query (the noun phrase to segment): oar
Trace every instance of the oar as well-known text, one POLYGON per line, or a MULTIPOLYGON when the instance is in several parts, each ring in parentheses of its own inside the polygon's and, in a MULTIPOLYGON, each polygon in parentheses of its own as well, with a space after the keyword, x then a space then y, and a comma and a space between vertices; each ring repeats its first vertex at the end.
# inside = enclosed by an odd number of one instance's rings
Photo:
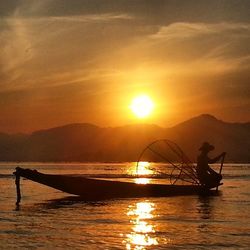
MULTIPOLYGON (((221 174, 224 162, 225 156, 227 154, 223 154, 221 162, 219 174, 221 174)), ((220 186, 217 186, 216 189, 216 191, 218 191, 218 187, 220 186)))

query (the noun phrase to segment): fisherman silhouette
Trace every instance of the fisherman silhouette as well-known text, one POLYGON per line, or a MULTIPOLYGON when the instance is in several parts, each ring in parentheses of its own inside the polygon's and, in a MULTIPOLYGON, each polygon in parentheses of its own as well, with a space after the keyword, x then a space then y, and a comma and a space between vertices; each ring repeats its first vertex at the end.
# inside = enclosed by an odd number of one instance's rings
POLYGON ((200 148, 199 149, 201 152, 197 159, 197 165, 196 169, 198 178, 201 185, 205 185, 204 186, 209 188, 216 187, 219 185, 222 178, 222 175, 218 173, 211 168, 210 168, 209 164, 216 163, 220 158, 224 157, 226 153, 224 152, 218 156, 212 159, 208 158, 208 153, 213 150, 214 150, 214 146, 209 144, 208 142, 204 142, 200 148))

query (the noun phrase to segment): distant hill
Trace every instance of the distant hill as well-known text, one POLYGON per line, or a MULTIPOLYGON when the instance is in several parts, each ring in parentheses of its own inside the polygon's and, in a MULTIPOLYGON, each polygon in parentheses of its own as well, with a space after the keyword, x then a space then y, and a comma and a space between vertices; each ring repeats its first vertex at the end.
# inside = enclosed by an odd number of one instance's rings
POLYGON ((43 162, 76 161, 82 162, 91 161, 117 161, 136 161, 140 153, 146 145, 154 140, 166 138, 174 141, 183 148, 186 153, 191 159, 195 160, 200 146, 204 141, 208 141, 216 147, 214 155, 223 151, 228 152, 227 161, 234 162, 250 162, 250 123, 229 123, 221 121, 210 115, 205 114, 191 119, 170 128, 162 128, 155 125, 130 125, 121 127, 109 128, 103 128, 90 124, 85 123, 81 124, 74 124, 43 130, 37 131, 29 135, 21 134, 15 135, 11 135, 0 133, 0 161, 39 161, 43 162))
POLYGON ((179 144, 181 145, 184 151, 194 159, 195 159, 197 152, 197 148, 205 141, 209 142, 215 146, 215 150, 211 154, 211 155, 225 151, 227 152, 227 161, 236 162, 250 162, 250 123, 229 123, 219 120, 214 117, 210 115, 205 114, 191 119, 180 124, 170 129, 172 138, 179 144))

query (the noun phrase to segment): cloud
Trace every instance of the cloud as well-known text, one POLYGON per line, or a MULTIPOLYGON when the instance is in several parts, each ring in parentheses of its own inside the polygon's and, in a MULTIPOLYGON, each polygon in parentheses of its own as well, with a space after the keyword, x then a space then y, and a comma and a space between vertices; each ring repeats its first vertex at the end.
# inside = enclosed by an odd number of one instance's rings
POLYGON ((117 81, 117 88, 124 88, 118 82, 126 83, 126 79, 135 84, 135 79, 146 82, 156 79, 161 82, 170 77, 182 79, 199 76, 204 78, 213 75, 223 74, 249 68, 250 50, 248 45, 250 41, 250 23, 175 23, 165 26, 154 26, 138 23, 136 18, 123 14, 107 13, 109 14, 60 17, 32 17, 22 18, 14 17, 5 19, 7 28, 0 36, 4 46, 1 53, 2 65, 2 83, 1 92, 5 91, 29 88, 36 88, 72 84, 79 84, 85 86, 89 81, 97 83, 92 86, 94 90, 98 82, 109 81, 113 88, 113 81, 117 81))
MULTIPOLYGON (((115 30, 120 28, 122 22, 131 20, 133 18, 127 15, 108 13, 101 15, 69 16, 67 17, 40 17, 36 18, 30 17, 26 18, 17 16, 5 18, 5 30, 0 35, 0 40, 2 45, 2 49, 0 53, 0 71, 2 76, 8 84, 1 88, 2 92, 4 89, 29 87, 31 82, 39 82, 44 81, 44 85, 50 76, 52 81, 58 75, 64 75, 71 71, 71 77, 74 78, 80 70, 83 76, 79 78, 88 78, 92 71, 97 72, 105 71, 104 69, 92 70, 90 64, 93 68, 97 59, 116 46, 116 42, 120 42, 116 37, 115 30), (110 25, 116 25, 114 30, 110 25), (107 30, 108 36, 104 34, 107 30), (14 85, 18 82, 18 86, 14 85)), ((119 33, 126 36, 126 31, 119 33)), ((48 84, 53 84, 50 80, 48 84)), ((129 33, 129 28, 126 29, 129 33)), ((108 73, 111 70, 107 69, 108 73)))
POLYGON ((230 33, 230 35, 234 34, 236 31, 239 36, 239 34, 243 36, 244 32, 250 32, 250 23, 229 23, 225 22, 219 23, 193 23, 181 22, 177 22, 171 24, 167 26, 162 26, 157 33, 152 35, 152 39, 165 39, 163 40, 170 39, 180 38, 184 39, 187 38, 191 38, 203 35, 220 34, 223 32, 230 33))
MULTIPOLYGON (((99 15, 93 15, 75 16, 66 16, 68 17, 62 16, 58 16, 46 18, 41 18, 44 19, 46 20, 44 21, 49 21, 49 20, 53 21, 72 22, 108 22, 114 20, 128 20, 133 19, 133 17, 126 14, 107 13, 99 15)), ((36 19, 37 20, 42 19, 40 18, 36 19)))
POLYGON ((196 72, 193 70, 195 67, 197 72, 221 73, 242 68, 249 68, 249 63, 250 49, 248 45, 250 42, 250 23, 175 23, 165 26, 161 26, 156 32, 140 38, 135 43, 124 49, 123 56, 130 55, 129 51, 133 51, 133 55, 140 61, 149 62, 149 64, 154 64, 158 67, 165 65, 165 68, 176 70, 180 73, 196 72))
POLYGON ((241 22, 245 22, 249 21, 249 16, 250 2, 247 0, 209 0, 211 1, 203 0, 191 0, 187 1, 179 0, 99 0, 76 0, 72 1, 64 0, 10 0, 6 1, 0 1, 0 15, 6 16, 18 9, 20 14, 24 16, 67 16, 91 14, 116 13, 124 13, 144 19, 145 21, 160 25, 178 22, 214 22, 216 23, 224 21, 241 22))

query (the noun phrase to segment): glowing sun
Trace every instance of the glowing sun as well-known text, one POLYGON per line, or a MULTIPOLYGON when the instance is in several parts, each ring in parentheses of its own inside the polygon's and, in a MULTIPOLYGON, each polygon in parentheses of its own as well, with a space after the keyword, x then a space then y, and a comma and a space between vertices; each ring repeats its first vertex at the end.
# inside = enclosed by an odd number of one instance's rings
POLYGON ((149 97, 145 95, 141 95, 141 96, 136 97, 133 99, 131 104, 130 107, 133 113, 139 118, 143 118, 147 117, 151 114, 154 107, 154 104, 150 97, 149 97))

